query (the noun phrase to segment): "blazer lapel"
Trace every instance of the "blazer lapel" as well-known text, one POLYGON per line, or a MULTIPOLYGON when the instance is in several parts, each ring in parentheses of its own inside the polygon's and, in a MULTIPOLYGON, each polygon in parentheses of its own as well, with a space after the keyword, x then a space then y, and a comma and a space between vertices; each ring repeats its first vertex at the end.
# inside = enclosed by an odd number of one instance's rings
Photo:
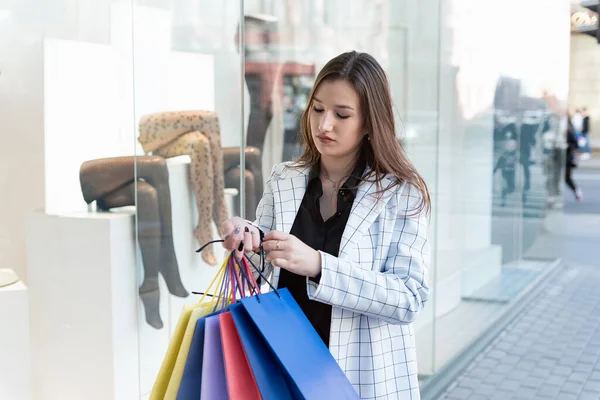
MULTIPOLYGON (((353 206, 340 243, 340 249, 338 257, 343 258, 348 256, 347 247, 349 243, 357 242, 368 230, 390 199, 395 190, 388 190, 381 195, 381 198, 377 199, 376 193, 378 189, 375 183, 364 181, 358 188, 353 206)), ((381 180, 381 186, 385 188, 391 184, 391 179, 386 176, 381 180)))
POLYGON ((307 187, 308 177, 308 169, 304 170, 288 170, 289 174, 280 178, 274 182, 274 206, 276 214, 276 230, 286 233, 290 232, 296 216, 298 212, 307 187))

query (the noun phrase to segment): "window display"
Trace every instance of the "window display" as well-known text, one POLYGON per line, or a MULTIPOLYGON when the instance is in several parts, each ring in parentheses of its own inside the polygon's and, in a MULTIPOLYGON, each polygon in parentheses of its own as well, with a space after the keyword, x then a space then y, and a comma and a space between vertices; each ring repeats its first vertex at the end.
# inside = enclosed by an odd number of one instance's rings
MULTIPOLYGON (((166 158, 187 155, 191 156, 190 178, 195 194, 198 216, 198 224, 194 230, 194 234, 199 246, 212 240, 212 222, 219 226, 228 218, 228 214, 224 192, 224 172, 218 116, 212 111, 182 111, 152 114, 143 116, 140 121, 140 135, 138 139, 147 153, 151 152, 166 158)), ((203 253, 203 258, 208 265, 217 265, 217 260, 211 245, 203 253)))
POLYGON ((80 179, 84 200, 89 204, 95 201, 99 209, 104 211, 125 206, 135 205, 138 217, 137 233, 141 249, 144 277, 139 289, 139 294, 145 310, 146 320, 152 327, 159 329, 164 326, 159 311, 160 300, 158 275, 159 271, 165 280, 170 293, 178 297, 187 297, 188 293, 181 280, 173 240, 171 201, 168 170, 164 158, 157 156, 132 156, 91 160, 81 164, 80 179))

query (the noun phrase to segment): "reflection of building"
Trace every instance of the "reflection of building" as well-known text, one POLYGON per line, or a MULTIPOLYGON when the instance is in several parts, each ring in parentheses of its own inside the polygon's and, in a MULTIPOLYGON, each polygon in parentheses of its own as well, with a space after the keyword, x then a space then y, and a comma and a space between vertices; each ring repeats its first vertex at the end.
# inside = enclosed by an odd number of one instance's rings
POLYGON ((570 75, 568 107, 571 112, 579 108, 586 107, 591 121, 588 139, 593 149, 600 148, 600 131, 598 122, 600 121, 600 82, 598 78, 598 66, 600 62, 600 41, 599 18, 598 14, 600 6, 598 0, 573 2, 571 9, 570 75))

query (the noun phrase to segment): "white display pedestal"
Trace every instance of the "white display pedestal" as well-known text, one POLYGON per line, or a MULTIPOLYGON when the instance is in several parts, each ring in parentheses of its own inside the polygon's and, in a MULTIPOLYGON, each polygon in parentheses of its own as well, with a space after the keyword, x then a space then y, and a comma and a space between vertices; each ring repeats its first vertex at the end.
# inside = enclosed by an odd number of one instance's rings
MULTIPOLYGON (((161 314, 165 327, 159 331, 146 324, 143 307, 138 298, 138 288, 143 278, 143 267, 135 239, 133 206, 109 212, 79 212, 67 215, 53 216, 40 211, 31 215, 28 221, 28 269, 30 292, 34 391, 36 400, 83 400, 139 399, 147 396, 152 387, 183 305, 199 300, 194 294, 183 300, 170 295, 161 277, 161 314)), ((172 216, 175 247, 182 281, 188 291, 204 289, 218 268, 206 265, 195 251, 197 247, 192 234, 197 218, 194 196, 189 183, 189 156, 168 160, 172 204, 172 216)), ((228 189, 226 198, 231 199, 238 191, 228 189)), ((224 254, 217 246, 215 254, 222 260, 224 254)))
MULTIPOLYGON (((0 330, 0 399, 13 400, 31 400, 31 374, 28 290, 22 281, 18 281, 9 285, 0 287, 0 321, 3 321, 0 330)), ((0 274, 4 271, 11 271, 6 269, 0 269, 0 274)))

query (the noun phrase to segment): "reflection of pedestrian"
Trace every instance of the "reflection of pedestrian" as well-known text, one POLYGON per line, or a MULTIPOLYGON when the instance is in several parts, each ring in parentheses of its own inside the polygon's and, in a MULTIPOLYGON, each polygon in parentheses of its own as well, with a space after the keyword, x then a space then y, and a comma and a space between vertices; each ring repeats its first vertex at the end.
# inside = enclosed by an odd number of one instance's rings
POLYGON ((507 195, 515 191, 516 166, 517 164, 517 143, 514 139, 506 140, 505 150, 499 158, 494 168, 494 174, 500 169, 503 180, 501 199, 501 205, 505 206, 505 199, 507 195))
MULTIPOLYGON (((584 132, 585 126, 585 119, 580 109, 576 109, 575 113, 571 118, 571 125, 572 131, 574 135, 580 155, 580 159, 584 160, 590 158, 589 144, 589 140, 587 136, 587 132, 584 132)), ((589 127, 589 117, 587 121, 588 129, 589 127)))
POLYGON ((591 156, 591 144, 589 139, 590 119, 587 109, 587 107, 583 107, 582 110, 583 121, 582 126, 582 135, 585 140, 584 145, 582 151, 585 155, 584 158, 589 159, 591 156))
POLYGON ((544 120, 543 111, 539 110, 529 110, 524 112, 519 137, 519 161, 522 166, 524 179, 522 196, 525 203, 531 184, 531 178, 530 167, 535 163, 532 159, 532 152, 536 144, 536 136, 540 130, 540 128, 544 128, 544 120))
POLYGON ((568 130, 567 135, 567 143, 565 181, 567 185, 574 193, 577 201, 583 201, 583 195, 581 189, 578 188, 572 178, 572 170, 577 167, 577 156, 578 144, 575 136, 572 130, 568 130))

